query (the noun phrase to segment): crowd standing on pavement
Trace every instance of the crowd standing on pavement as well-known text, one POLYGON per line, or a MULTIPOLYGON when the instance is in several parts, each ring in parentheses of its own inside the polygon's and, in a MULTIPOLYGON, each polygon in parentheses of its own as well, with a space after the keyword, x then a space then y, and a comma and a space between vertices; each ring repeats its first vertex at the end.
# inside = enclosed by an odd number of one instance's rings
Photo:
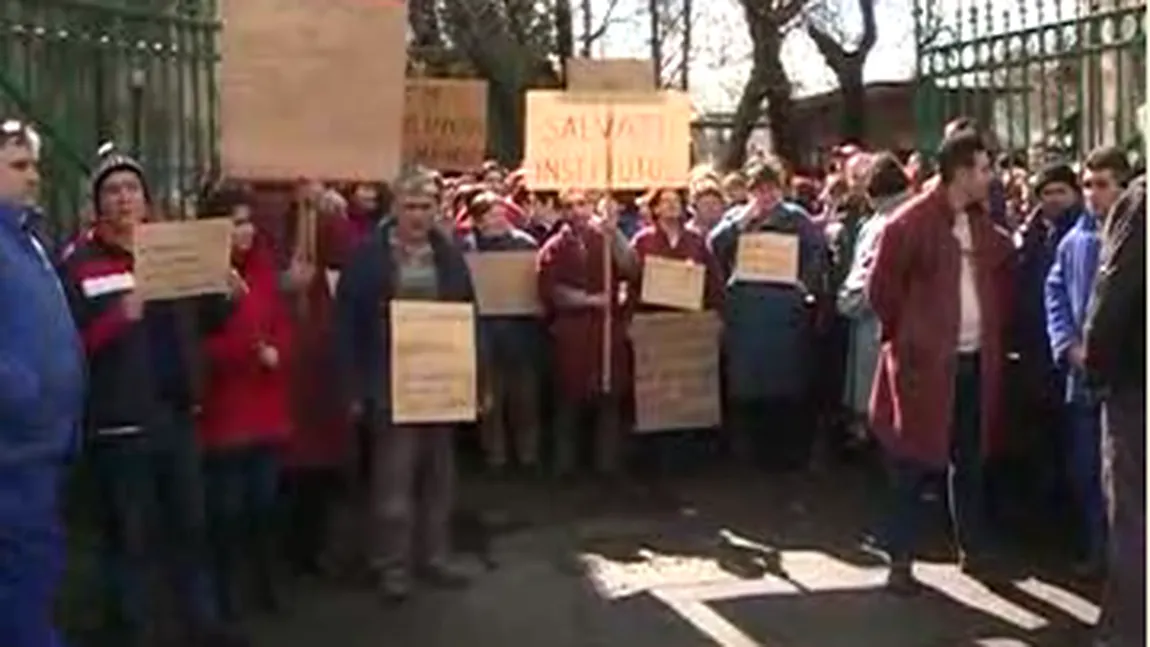
POLYGON ((286 190, 227 182, 210 182, 197 202, 197 217, 232 220, 232 272, 227 294, 154 302, 141 299, 133 272, 134 228, 163 214, 141 164, 113 148, 102 150, 90 183, 91 213, 85 228, 56 254, 37 232, 38 138, 31 126, 10 120, 0 129, 0 646, 55 647, 52 608, 65 558, 58 512, 61 483, 77 460, 89 464, 98 512, 106 643, 119 646, 173 644, 155 625, 173 621, 187 645, 246 645, 240 621, 248 613, 281 609, 283 580, 292 575, 363 578, 389 603, 402 602, 421 585, 466 587, 469 577, 451 558, 459 425, 395 424, 390 415, 389 303, 395 299, 473 303, 477 298, 465 255, 514 250, 535 253, 540 314, 478 318, 481 418, 473 430, 491 474, 566 479, 591 471, 607 488, 625 488, 635 469, 671 474, 706 461, 730 460, 772 471, 802 470, 871 440, 890 477, 890 502, 880 539, 890 564, 887 588, 900 596, 919 591, 913 569, 921 493, 937 475, 944 474, 960 567, 974 578, 994 578, 1003 537, 991 514, 1013 496, 988 478, 1000 457, 1024 457, 1028 505, 1070 505, 1080 575, 1107 579, 1098 644, 1123 647, 1145 643, 1145 182, 1118 148, 1098 148, 1079 160, 1028 170, 1025 159, 999 158, 975 122, 950 123, 932 162, 849 145, 835 150, 825 173, 801 177, 766 155, 725 176, 701 166, 687 188, 655 186, 644 194, 590 191, 531 192, 525 174, 489 163, 469 174, 412 169, 388 184, 329 185, 303 178, 286 190), (692 261, 705 268, 704 307, 720 316, 723 416, 720 428, 638 435, 628 432, 634 421, 630 318, 660 308, 641 301, 644 266, 652 256, 692 261), (734 271, 740 237, 760 231, 794 236, 798 242, 798 282, 746 282, 734 271), (171 608, 152 592, 158 567, 171 608))

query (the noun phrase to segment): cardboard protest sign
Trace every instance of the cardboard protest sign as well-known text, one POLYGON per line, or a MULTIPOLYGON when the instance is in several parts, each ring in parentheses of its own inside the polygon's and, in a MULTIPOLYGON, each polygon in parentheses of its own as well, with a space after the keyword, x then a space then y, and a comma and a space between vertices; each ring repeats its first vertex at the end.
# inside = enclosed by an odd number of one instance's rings
POLYGON ((252 179, 294 179, 300 177, 358 180, 392 179, 400 166, 404 94, 395 90, 404 82, 406 63, 406 3, 402 0, 226 0, 221 7, 221 147, 224 171, 229 177, 252 179))
POLYGON ((393 422, 399 424, 441 423, 475 421, 477 413, 477 377, 474 309, 472 304, 426 301, 392 301, 389 305, 390 313, 391 405, 393 422))
POLYGON ((536 271, 536 252, 532 250, 516 251, 472 253, 466 256, 476 294, 478 312, 482 316, 534 315, 541 311, 538 295, 536 271))
POLYGON ((772 232, 757 232, 740 234, 736 252, 735 275, 736 279, 749 282, 797 283, 798 279, 799 263, 799 240, 797 235, 772 232))
POLYGON ((466 170, 480 167, 485 158, 487 131, 487 82, 482 80, 454 79, 408 78, 406 86, 403 128, 403 162, 444 170, 466 170))
POLYGON ((208 294, 229 292, 229 276, 232 270, 231 259, 231 240, 233 225, 231 219, 208 219, 206 220, 147 223, 136 227, 134 239, 134 272, 137 289, 143 299, 151 301, 168 300, 208 294))
POLYGON ((686 94, 674 90, 643 94, 576 94, 545 90, 528 92, 527 99, 526 140, 524 165, 531 188, 537 190, 592 189, 644 190, 653 186, 678 187, 687 185, 690 169, 690 134, 691 106, 686 94))
POLYGON ((652 92, 656 90, 655 77, 655 66, 650 59, 628 59, 624 58, 606 59, 572 58, 567 60, 566 75, 566 88, 572 92, 652 92))
POLYGON ((647 255, 643 261, 642 287, 640 296, 642 303, 664 306, 689 311, 699 311, 703 308, 704 284, 706 271, 704 266, 688 260, 672 259, 654 255, 647 255))
POLYGON ((656 313, 638 314, 633 321, 631 334, 635 360, 635 375, 636 431, 649 432, 712 427, 719 425, 721 416, 719 394, 719 336, 721 324, 714 312, 692 313, 656 313))

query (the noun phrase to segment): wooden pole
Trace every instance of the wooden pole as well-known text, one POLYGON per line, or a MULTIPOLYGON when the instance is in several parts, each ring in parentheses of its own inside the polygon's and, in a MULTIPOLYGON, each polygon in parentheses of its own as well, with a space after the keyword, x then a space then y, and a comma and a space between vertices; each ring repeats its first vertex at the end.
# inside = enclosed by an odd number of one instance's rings
MULTIPOLYGON (((615 234, 614 228, 603 227, 601 232, 604 240, 603 267, 605 304, 602 351, 602 390, 604 395, 610 394, 612 386, 612 358, 613 307, 618 296, 614 288, 613 271, 613 249, 615 234)), ((608 101, 608 113, 606 133, 605 175, 606 179, 606 209, 612 209, 613 167, 613 146, 614 112, 613 105, 608 101)))

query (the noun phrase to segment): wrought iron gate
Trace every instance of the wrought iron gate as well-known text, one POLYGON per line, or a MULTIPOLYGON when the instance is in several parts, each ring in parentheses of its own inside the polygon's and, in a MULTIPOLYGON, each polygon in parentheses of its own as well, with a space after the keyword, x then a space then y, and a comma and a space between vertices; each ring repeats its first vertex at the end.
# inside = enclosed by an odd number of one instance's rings
POLYGON ((971 116, 994 131, 1002 150, 1026 154, 1033 164, 1052 158, 1074 158, 1101 144, 1119 144, 1141 153, 1141 137, 1136 126, 1136 111, 1146 101, 1145 0, 915 0, 916 68, 919 82, 915 107, 920 139, 926 151, 935 149, 944 122, 959 115, 971 116))
POLYGON ((54 234, 61 235, 73 230, 86 201, 85 180, 99 145, 107 140, 136 153, 149 171, 153 196, 167 210, 181 209, 204 171, 215 163, 218 104, 216 78, 218 24, 215 0, 5 0, 0 3, 0 116, 16 116, 36 123, 46 137, 42 160, 45 182, 43 200, 54 234))

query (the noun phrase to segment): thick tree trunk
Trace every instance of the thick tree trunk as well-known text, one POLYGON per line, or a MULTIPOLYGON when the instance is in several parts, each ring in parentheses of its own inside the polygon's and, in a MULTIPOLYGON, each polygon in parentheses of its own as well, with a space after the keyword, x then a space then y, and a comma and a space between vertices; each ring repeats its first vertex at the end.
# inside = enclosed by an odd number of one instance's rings
POLYGON ((772 53, 762 61, 766 91, 767 106, 766 110, 771 134, 774 155, 795 169, 801 158, 801 147, 799 134, 793 125, 793 89, 781 60, 781 38, 768 48, 772 53))
POLYGON ((868 134, 868 123, 866 91, 863 76, 863 67, 864 57, 858 56, 851 58, 847 64, 842 67, 838 78, 842 99, 841 105, 842 111, 840 129, 840 136, 846 141, 862 144, 866 142, 868 134))
POLYGON ((865 145, 868 132, 867 113, 867 99, 863 74, 866 60, 877 39, 877 27, 875 13, 875 0, 858 0, 863 26, 862 36, 853 51, 848 51, 845 46, 821 28, 812 23, 807 25, 807 32, 826 63, 834 73, 839 86, 841 101, 840 137, 845 140, 865 145))
POLYGON ((766 95, 766 85, 759 64, 755 63, 746 83, 734 115, 731 134, 726 143, 721 162, 722 170, 731 171, 741 168, 746 161, 747 143, 760 118, 763 101, 766 95))

